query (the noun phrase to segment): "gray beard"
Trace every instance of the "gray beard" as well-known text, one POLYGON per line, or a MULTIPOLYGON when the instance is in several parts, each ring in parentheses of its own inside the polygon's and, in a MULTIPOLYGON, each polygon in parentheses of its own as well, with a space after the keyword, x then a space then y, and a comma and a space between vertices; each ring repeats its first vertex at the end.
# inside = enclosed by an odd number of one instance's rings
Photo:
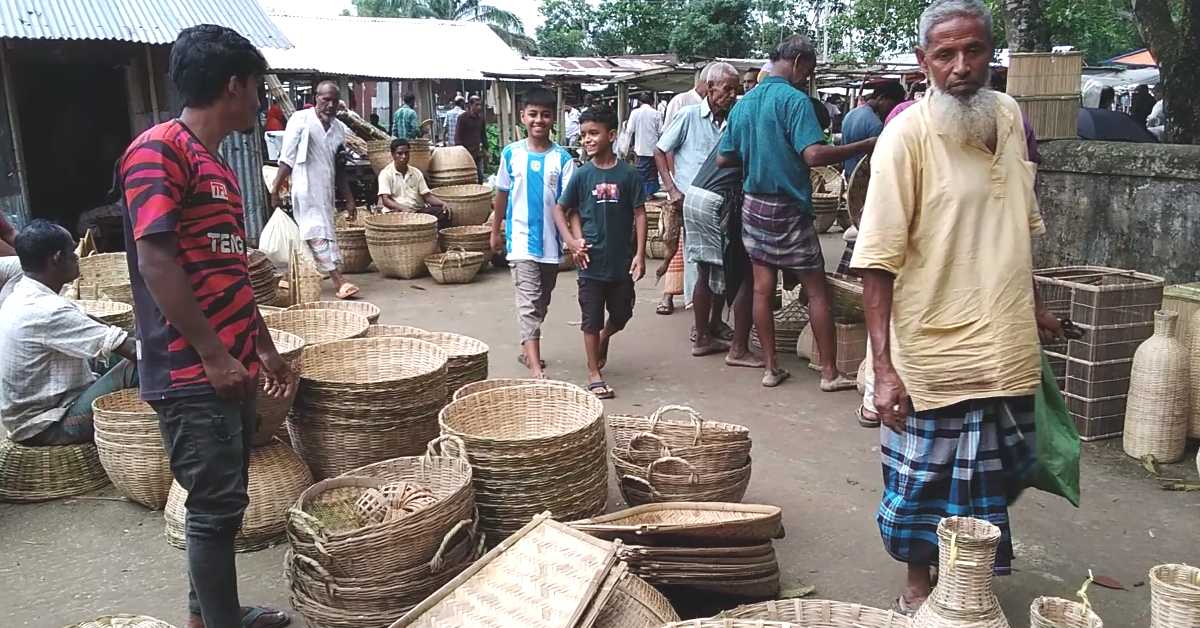
POLYGON ((956 97, 933 86, 928 97, 932 110, 938 125, 946 129, 962 143, 976 143, 986 146, 994 146, 997 138, 997 115, 1000 105, 1000 101, 995 91, 985 88, 981 89, 971 96, 956 97))

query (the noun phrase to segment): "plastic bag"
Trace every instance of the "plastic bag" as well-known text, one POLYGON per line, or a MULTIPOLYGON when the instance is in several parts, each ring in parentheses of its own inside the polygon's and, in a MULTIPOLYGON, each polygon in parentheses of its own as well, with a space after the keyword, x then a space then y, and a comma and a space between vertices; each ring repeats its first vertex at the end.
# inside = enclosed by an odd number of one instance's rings
POLYGON ((1035 398, 1036 446, 1037 462, 1025 478, 1025 485, 1063 497, 1078 508, 1080 501, 1080 442, 1078 432, 1059 389, 1051 366, 1043 352, 1042 357, 1042 381, 1035 398))
POLYGON ((266 254, 275 266, 282 272, 288 270, 291 254, 294 248, 303 255, 308 254, 308 248, 300 237, 298 226, 288 214, 280 209, 276 209, 260 234, 259 241, 259 250, 266 254))

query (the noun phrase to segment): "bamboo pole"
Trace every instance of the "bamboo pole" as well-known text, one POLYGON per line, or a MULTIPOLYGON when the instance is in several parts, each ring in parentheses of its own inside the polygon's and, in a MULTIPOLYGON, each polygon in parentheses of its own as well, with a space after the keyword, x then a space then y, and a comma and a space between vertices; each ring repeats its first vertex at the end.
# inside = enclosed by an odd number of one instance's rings
POLYGON ((12 76, 4 45, 0 45, 0 79, 3 83, 5 102, 11 133, 15 164, 22 201, 21 211, 17 215, 19 223, 13 227, 21 228, 23 222, 27 223, 31 220, 30 201, 27 178, 27 166, 24 155, 23 134, 21 130, 15 95, 13 91, 12 76))
POLYGON ((145 45, 146 66, 150 92, 151 116, 152 125, 158 124, 159 120, 158 114, 159 112, 159 107, 157 91, 157 86, 154 73, 154 67, 150 45, 145 45))

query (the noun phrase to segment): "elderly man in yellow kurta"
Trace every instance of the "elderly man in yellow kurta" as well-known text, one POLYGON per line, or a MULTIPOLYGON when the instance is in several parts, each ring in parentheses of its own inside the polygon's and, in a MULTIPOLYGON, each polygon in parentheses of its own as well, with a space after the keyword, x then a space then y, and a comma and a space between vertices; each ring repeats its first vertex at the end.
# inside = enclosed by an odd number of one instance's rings
POLYGON ((968 516, 989 520, 1004 532, 996 563, 997 574, 1010 572, 1012 552, 1008 507, 1034 460, 1034 392, 1040 382, 1039 334, 1060 335, 1060 323, 1041 307, 1032 278, 1032 237, 1045 232, 1034 194, 1035 167, 1028 159, 1020 109, 1011 97, 987 89, 993 48, 991 14, 979 0, 940 0, 928 8, 921 17, 917 56, 933 84, 930 95, 895 119, 878 139, 863 219, 851 266, 861 272, 875 375, 875 405, 882 421, 881 452, 885 488, 877 518, 887 552, 908 566, 907 583, 897 600, 897 610, 912 614, 931 592, 931 567, 937 564, 937 525, 944 516, 968 516))

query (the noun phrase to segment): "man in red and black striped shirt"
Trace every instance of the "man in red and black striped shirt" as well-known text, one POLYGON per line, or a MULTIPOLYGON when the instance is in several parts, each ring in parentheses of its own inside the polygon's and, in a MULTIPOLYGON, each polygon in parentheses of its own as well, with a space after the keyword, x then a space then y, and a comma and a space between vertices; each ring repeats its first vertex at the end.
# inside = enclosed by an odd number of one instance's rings
POLYGON ((247 488, 250 441, 257 425, 254 401, 260 373, 268 395, 283 396, 295 389, 296 378, 276 350, 258 312, 247 270, 243 205, 236 175, 218 154, 218 145, 231 131, 253 128, 266 61, 249 41, 226 27, 203 25, 184 30, 173 44, 169 76, 186 104, 179 118, 150 128, 133 141, 119 164, 126 208, 125 231, 140 347, 141 396, 156 410, 175 479, 188 491, 186 533, 190 583, 188 628, 275 628, 291 622, 287 614, 270 609, 239 606, 233 543, 248 503, 247 488))

